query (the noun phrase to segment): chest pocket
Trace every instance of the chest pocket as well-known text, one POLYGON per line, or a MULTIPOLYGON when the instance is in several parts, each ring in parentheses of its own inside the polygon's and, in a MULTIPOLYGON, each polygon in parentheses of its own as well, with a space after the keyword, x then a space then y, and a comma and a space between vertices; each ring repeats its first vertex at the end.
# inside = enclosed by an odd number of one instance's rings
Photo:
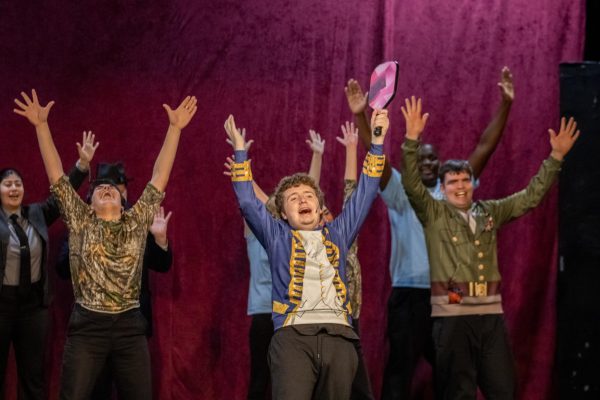
POLYGON ((440 229, 440 239, 438 251, 445 266, 446 271, 451 277, 455 277, 459 270, 468 267, 470 260, 470 255, 472 251, 471 236, 463 229, 458 230, 446 229, 440 229))

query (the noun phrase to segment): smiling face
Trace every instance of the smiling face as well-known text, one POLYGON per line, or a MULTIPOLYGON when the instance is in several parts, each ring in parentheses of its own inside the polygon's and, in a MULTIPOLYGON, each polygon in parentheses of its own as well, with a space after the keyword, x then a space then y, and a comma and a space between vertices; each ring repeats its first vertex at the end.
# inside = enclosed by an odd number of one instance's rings
POLYGON ((24 193, 24 186, 21 177, 15 173, 9 173, 0 183, 0 198, 2 207, 7 211, 11 213, 16 212, 22 204, 24 193))
POLYGON ((432 187, 436 186, 437 182, 440 163, 439 164, 438 154, 434 146, 430 144, 422 144, 419 149, 417 161, 417 165, 423 182, 427 187, 432 187))
POLYGON ((91 200, 91 207, 99 218, 109 220, 119 219, 122 209, 121 194, 115 185, 107 184, 100 184, 94 188, 91 200))
POLYGON ((470 208, 472 203, 473 187, 471 176, 468 172, 463 171, 459 172, 455 172, 449 171, 444 176, 444 181, 441 186, 441 190, 445 195, 449 203, 455 207, 462 210, 466 210, 470 208))
POLYGON ((304 230, 313 230, 318 226, 321 218, 321 210, 318 197, 314 189, 307 185, 302 184, 286 189, 283 193, 283 209, 281 213, 282 218, 286 220, 293 229, 304 230))

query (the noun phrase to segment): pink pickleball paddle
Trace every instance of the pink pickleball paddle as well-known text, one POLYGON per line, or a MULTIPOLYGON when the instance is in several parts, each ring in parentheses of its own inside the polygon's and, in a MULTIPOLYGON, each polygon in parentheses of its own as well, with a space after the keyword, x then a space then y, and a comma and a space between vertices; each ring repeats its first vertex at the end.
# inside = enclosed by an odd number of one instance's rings
MULTIPOLYGON (((370 87, 368 97, 368 103, 372 109, 384 109, 390 104, 394 97, 397 89, 399 69, 397 61, 388 61, 377 66, 371 74, 370 83, 370 87)), ((376 137, 381 135, 381 127, 375 127, 374 133, 376 137)))

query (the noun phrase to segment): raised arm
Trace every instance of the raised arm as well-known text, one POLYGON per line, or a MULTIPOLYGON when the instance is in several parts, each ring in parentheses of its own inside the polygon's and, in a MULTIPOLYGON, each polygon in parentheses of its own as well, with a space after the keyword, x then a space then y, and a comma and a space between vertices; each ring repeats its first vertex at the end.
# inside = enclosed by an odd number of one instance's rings
POLYGON ((560 127, 558 134, 552 129, 548 130, 550 138, 551 150, 550 156, 558 161, 562 161, 566 155, 571 149, 581 133, 577 128, 577 122, 571 117, 567 122, 564 116, 562 117, 560 127))
MULTIPOLYGON (((368 93, 363 93, 359 83, 355 79, 350 79, 344 89, 350 110, 352 111, 358 130, 359 137, 365 149, 369 151, 371 143, 371 129, 365 112, 367 104, 368 93)), ((386 156, 383 172, 380 181, 379 186, 382 191, 386 188, 392 173, 391 166, 387 157, 386 156)))
POLYGON ((84 130, 81 144, 76 142, 79 158, 75 165, 69 172, 68 177, 71 184, 76 191, 79 189, 89 174, 90 166, 96 150, 99 146, 99 142, 95 142, 95 136, 91 131, 85 132, 84 130))
POLYGON ((162 248, 167 248, 168 245, 167 232, 168 223, 172 215, 172 211, 165 215, 164 208, 160 207, 154 215, 152 224, 150 227, 149 231, 152 235, 156 244, 162 248))
MULTIPOLYGON (((268 196, 257 183, 253 178, 252 183, 256 197, 265 205, 268 200, 268 196)), ((234 156, 226 158, 226 162, 224 164, 225 168, 224 175, 231 177, 231 171, 235 163, 234 156)), ((240 132, 245 144, 244 148, 247 153, 254 142, 254 140, 246 140, 246 129, 241 127, 240 132)), ((228 137, 226 140, 227 143, 231 145, 235 152, 235 146, 232 140, 228 137)))
POLYGON ((501 102, 492 120, 482 134, 478 143, 468 159, 473 170, 473 174, 475 178, 479 177, 486 165, 489 159, 495 150, 504 130, 509 114, 514 97, 514 91, 512 75, 509 69, 505 66, 501 72, 501 80, 498 84, 501 94, 501 102))
POLYGON ((257 198, 252 182, 252 174, 249 161, 247 157, 245 138, 236 127, 234 119, 231 114, 226 121, 224 127, 235 151, 235 158, 227 161, 226 165, 232 160, 229 171, 225 171, 226 176, 230 174, 237 200, 243 215, 246 221, 261 244, 266 249, 270 246, 269 242, 270 238, 276 236, 275 231, 281 232, 282 229, 266 209, 265 204, 257 198))
POLYGON ((90 168, 91 162, 98 147, 100 143, 95 141, 95 135, 90 131, 83 131, 82 139, 82 143, 76 142, 79 158, 77 162, 77 167, 83 172, 88 172, 90 168))
POLYGON ((420 136, 423 131, 429 116, 427 113, 422 116, 422 110, 421 99, 416 100, 413 95, 410 99, 405 99, 405 106, 402 107, 402 112, 406 122, 406 133, 405 140, 402 146, 403 152, 402 162, 403 166, 402 177, 403 186, 411 204, 417 216, 423 225, 425 225, 429 216, 434 210, 436 206, 436 202, 431 196, 421 179, 417 164, 417 160, 420 136))
POLYGON ((150 226, 148 238, 144 255, 144 265, 147 265, 149 269, 158 272, 166 272, 171 268, 173 255, 167 237, 167 229, 169 221, 172 215, 172 211, 165 215, 164 208, 160 207, 156 212, 154 216, 152 225, 150 226))
POLYGON ((372 117, 371 126, 382 126, 382 136, 374 136, 371 140, 372 145, 364 161, 361 175, 356 189, 345 204, 340 215, 330 225, 342 233, 348 248, 350 247, 364 221, 377 194, 377 189, 383 168, 385 156, 383 154, 383 142, 389 127, 388 110, 374 110, 372 117))
POLYGON ((340 126, 344 137, 336 137, 336 140, 344 146, 346 150, 345 169, 344 180, 349 180, 356 181, 357 177, 357 154, 358 134, 358 130, 353 123, 346 121, 344 125, 340 126))
MULTIPOLYGON (((84 130, 83 135, 82 144, 76 143, 79 155, 79 159, 73 168, 69 171, 68 176, 69 182, 76 192, 82 185, 89 173, 90 163, 99 145, 100 144, 95 142, 95 136, 90 132, 92 131, 86 133, 84 130)), ((57 203, 54 195, 50 195, 46 200, 42 208, 46 223, 48 226, 54 222, 60 215, 59 207, 57 203)), ((68 266, 68 258, 67 260, 67 268, 68 266)))
POLYGON ((538 172, 530 181, 526 188, 514 194, 503 199, 485 202, 491 209, 495 218, 495 222, 498 227, 507 222, 522 215, 539 204, 552 185, 559 172, 563 160, 565 156, 570 150, 581 133, 577 129, 577 125, 572 117, 568 122, 562 117, 559 132, 549 129, 550 143, 552 149, 550 155, 542 164, 538 172))
POLYGON ((323 155, 325 148, 325 140, 321 139, 321 137, 319 133, 311 129, 309 132, 310 139, 307 139, 306 142, 312 151, 312 156, 308 174, 310 177, 314 179, 316 184, 319 185, 322 167, 322 161, 323 155))
POLYGON ((181 131, 191 120, 197 110, 197 99, 193 96, 187 96, 182 102, 177 109, 173 110, 167 105, 163 103, 163 107, 167 112, 169 119, 169 125, 163 145, 157 158, 154 166, 153 173, 150 183, 160 191, 164 191, 169 179, 178 146, 181 131))
MULTIPOLYGON (((253 178, 252 183, 253 188, 256 198, 264 204, 266 204, 268 200, 268 196, 256 182, 253 178)), ((234 160, 234 156, 226 158, 226 162, 224 164, 225 169, 223 174, 230 177, 232 176, 232 172, 231 172, 234 167, 235 162, 234 160)))
POLYGON ((23 100, 13 99, 18 108, 12 109, 15 113, 24 117, 35 127, 41 154, 50 183, 53 184, 59 180, 64 174, 61 160, 53 141, 48 123, 48 117, 50 110, 54 104, 54 101, 50 101, 46 106, 41 106, 38 99, 36 91, 32 90, 31 98, 24 92, 20 92, 23 100))

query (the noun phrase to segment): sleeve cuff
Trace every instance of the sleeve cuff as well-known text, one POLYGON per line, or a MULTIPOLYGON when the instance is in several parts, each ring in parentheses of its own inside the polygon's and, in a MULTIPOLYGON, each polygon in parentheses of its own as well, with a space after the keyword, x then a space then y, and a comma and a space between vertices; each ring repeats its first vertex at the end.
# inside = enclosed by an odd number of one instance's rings
POLYGON ((233 160, 237 163, 242 163, 246 161, 247 159, 247 151, 243 150, 236 150, 234 154, 235 154, 235 160, 233 160))
POLYGON ((405 137, 404 141, 404 145, 407 147, 412 148, 417 148, 419 145, 420 141, 411 139, 405 137))
POLYGON ((374 155, 381 156, 379 155, 383 155, 383 145, 381 144, 371 144, 371 146, 369 152, 374 155))

